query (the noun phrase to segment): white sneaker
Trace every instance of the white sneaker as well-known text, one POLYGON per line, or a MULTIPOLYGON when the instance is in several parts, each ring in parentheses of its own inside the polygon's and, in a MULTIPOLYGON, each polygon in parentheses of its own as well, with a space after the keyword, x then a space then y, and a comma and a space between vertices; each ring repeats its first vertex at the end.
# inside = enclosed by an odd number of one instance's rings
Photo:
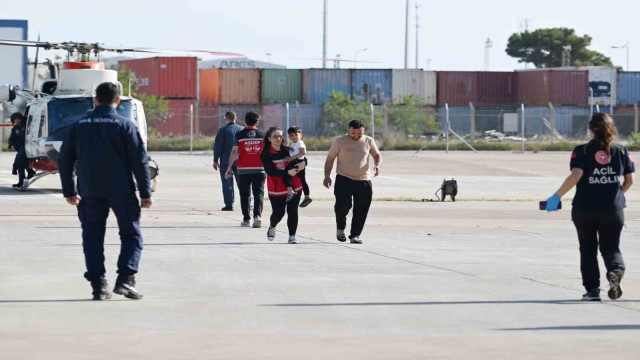
POLYGON ((251 227, 251 225, 249 221, 243 221, 240 226, 243 227, 251 227))
POLYGON ((254 219, 252 227, 255 228, 261 228, 261 217, 257 216, 259 217, 254 217, 254 219))
POLYGON ((355 236, 350 239, 350 243, 355 244, 361 244, 363 243, 359 236, 355 236))
POLYGON ((267 237, 269 241, 273 241, 275 239, 276 233, 276 229, 271 227, 270 226, 267 233, 267 237))
POLYGON ((291 244, 297 244, 297 243, 295 235, 290 235, 289 238, 288 243, 291 244))

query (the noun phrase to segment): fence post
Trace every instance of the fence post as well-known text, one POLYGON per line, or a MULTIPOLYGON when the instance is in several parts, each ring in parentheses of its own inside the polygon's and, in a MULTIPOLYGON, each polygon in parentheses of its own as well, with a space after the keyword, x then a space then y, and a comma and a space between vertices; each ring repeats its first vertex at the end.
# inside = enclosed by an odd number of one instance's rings
POLYGON ((445 123, 446 121, 445 127, 446 125, 445 132, 445 137, 446 149, 446 153, 450 152, 449 151, 449 132, 450 128, 449 115, 449 107, 447 102, 445 105, 445 123))
POLYGON ((192 103, 190 106, 190 154, 193 154, 193 134, 194 116, 194 107, 192 103))
POLYGON ((295 114, 296 120, 296 126, 303 128, 304 128, 302 122, 301 124, 300 114, 300 110, 299 101, 297 101, 295 102, 296 110, 296 116, 295 114))
POLYGON ((554 131, 558 129, 556 129, 556 124, 555 109, 552 103, 550 101, 549 103, 550 115, 550 119, 549 119, 551 126, 554 131))
POLYGON ((371 117, 372 129, 371 134, 372 132, 372 137, 374 140, 375 142, 375 119, 374 106, 372 102, 370 102, 371 117))
POLYGON ((389 135, 389 109, 386 102, 383 105, 383 116, 384 128, 384 132, 383 136, 385 137, 389 135))
POLYGON ((635 103, 634 106, 634 133, 638 133, 639 129, 639 125, 640 117, 638 103, 635 103))
POLYGON ((290 123, 290 113, 289 115, 290 107, 288 101, 286 104, 286 119, 285 128, 284 132, 288 131, 289 125, 290 127, 289 121, 290 123))
POLYGON ((474 139, 475 137, 476 121, 476 117, 475 108, 472 102, 469 102, 470 114, 470 135, 471 139, 474 139))
POLYGON ((522 115, 521 126, 521 152, 524 153, 525 151, 525 108, 524 104, 521 104, 522 115))
POLYGON ((199 100, 196 99, 195 104, 195 133, 196 135, 200 135, 200 127, 199 106, 199 100))

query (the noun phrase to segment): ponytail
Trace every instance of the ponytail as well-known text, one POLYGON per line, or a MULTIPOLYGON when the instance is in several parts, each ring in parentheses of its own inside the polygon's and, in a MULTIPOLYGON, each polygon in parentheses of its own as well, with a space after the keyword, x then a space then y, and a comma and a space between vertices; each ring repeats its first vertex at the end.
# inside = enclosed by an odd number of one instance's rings
POLYGON ((594 138, 598 143, 602 149, 609 153, 611 152, 611 145, 613 141, 617 135, 617 129, 614 122, 612 117, 608 114, 600 113, 594 113, 589 123, 589 129, 593 132, 594 138))

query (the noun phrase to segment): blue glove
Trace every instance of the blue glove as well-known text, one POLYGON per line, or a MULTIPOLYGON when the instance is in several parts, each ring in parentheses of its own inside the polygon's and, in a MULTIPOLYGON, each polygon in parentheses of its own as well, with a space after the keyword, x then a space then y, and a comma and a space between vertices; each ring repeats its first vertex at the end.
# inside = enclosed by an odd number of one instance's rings
POLYGON ((546 208, 547 212, 556 211, 558 210, 559 202, 560 204, 561 199, 558 195, 554 193, 552 196, 547 199, 547 203, 546 208))

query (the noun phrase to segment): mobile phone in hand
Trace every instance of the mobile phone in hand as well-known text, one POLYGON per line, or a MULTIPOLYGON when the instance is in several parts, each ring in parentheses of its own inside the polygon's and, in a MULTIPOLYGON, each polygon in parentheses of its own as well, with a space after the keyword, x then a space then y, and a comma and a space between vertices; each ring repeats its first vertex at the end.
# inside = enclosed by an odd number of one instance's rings
MULTIPOLYGON (((540 201, 539 204, 539 209, 542 210, 546 210, 547 206, 547 201, 540 201)), ((562 208, 562 202, 560 201, 558 205, 558 210, 561 210, 562 208)))

